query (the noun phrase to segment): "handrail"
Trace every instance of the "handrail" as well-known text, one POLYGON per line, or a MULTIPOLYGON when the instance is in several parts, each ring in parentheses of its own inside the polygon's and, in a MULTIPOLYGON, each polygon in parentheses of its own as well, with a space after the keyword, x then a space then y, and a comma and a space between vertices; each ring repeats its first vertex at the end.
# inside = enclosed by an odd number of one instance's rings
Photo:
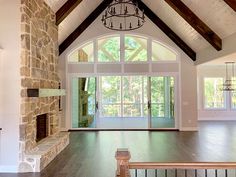
POLYGON ((215 176, 218 177, 217 174, 218 174, 217 170, 222 169, 220 170, 225 170, 225 177, 229 176, 228 175, 228 170, 235 169, 236 169, 236 162, 129 162, 129 161, 131 157, 130 152, 126 149, 117 149, 116 155, 115 155, 117 162, 117 166, 116 177, 130 177, 130 169, 132 169, 137 170, 135 171, 136 177, 137 177, 137 171, 139 169, 145 169, 145 170, 147 174, 147 170, 151 169, 153 170, 164 169, 166 172, 166 177, 167 177, 167 170, 171 170, 174 169, 175 171, 176 177, 177 175, 177 170, 185 170, 185 172, 185 173, 187 177, 187 172, 186 170, 195 170, 195 177, 198 177, 197 170, 204 169, 205 173, 206 177, 207 176, 208 170, 214 169, 215 171, 215 176))
POLYGON ((129 169, 227 169, 236 169, 236 162, 163 162, 129 162, 129 169))

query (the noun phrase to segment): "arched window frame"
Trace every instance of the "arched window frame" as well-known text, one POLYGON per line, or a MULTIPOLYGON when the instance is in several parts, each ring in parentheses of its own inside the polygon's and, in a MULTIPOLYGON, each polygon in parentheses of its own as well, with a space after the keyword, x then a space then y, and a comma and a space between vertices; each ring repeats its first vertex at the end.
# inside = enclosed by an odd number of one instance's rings
POLYGON ((180 55, 178 51, 176 49, 169 45, 159 40, 155 39, 152 37, 135 33, 121 33, 117 34, 108 34, 104 35, 88 40, 84 42, 80 45, 75 46, 69 53, 67 56, 67 63, 70 64, 91 64, 95 63, 104 64, 119 64, 124 63, 129 64, 148 63, 179 63, 180 59, 180 55), (128 36, 126 35, 136 36, 140 38, 143 38, 147 40, 147 61, 125 61, 125 36, 128 36), (120 61, 118 62, 104 62, 98 61, 98 40, 101 39, 111 37, 120 37, 120 61), (70 56, 77 50, 82 48, 91 43, 92 41, 93 45, 94 61, 92 62, 79 62, 69 61, 70 56), (176 60, 165 60, 153 61, 152 58, 152 43, 156 43, 164 47, 168 50, 172 52, 176 55, 176 60))

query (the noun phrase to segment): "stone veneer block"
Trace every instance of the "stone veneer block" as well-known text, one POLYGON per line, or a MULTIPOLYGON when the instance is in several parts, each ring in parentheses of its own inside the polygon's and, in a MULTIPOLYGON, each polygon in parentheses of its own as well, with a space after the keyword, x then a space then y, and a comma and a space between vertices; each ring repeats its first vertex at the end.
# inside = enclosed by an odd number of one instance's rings
POLYGON ((69 144, 69 132, 61 132, 57 134, 46 138, 39 142, 36 147, 29 152, 25 153, 24 160, 20 163, 19 168, 19 172, 39 172, 44 168, 69 144))

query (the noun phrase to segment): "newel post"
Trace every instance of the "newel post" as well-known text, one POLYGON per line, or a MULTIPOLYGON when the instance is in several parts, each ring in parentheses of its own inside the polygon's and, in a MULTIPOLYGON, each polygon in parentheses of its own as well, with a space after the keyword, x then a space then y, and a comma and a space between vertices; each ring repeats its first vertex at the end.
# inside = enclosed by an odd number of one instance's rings
POLYGON ((128 149, 124 148, 119 148, 121 149, 117 149, 115 157, 117 161, 117 166, 116 177, 130 177, 129 166, 129 161, 131 157, 130 152, 129 153, 128 149))

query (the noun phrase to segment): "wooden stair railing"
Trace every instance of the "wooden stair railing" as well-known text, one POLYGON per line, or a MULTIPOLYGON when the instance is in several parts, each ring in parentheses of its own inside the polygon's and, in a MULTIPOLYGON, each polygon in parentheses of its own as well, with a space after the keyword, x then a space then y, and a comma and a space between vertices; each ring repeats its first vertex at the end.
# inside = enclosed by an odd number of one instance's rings
POLYGON ((236 177, 236 162, 129 162, 129 161, 131 157, 130 152, 126 149, 117 149, 116 155, 115 155, 117 162, 117 166, 116 177, 129 177, 133 176, 135 177, 139 177, 138 173, 136 172, 139 170, 145 170, 144 175, 140 175, 140 177, 162 177, 160 176, 162 175, 157 175, 157 170, 164 170, 164 174, 162 176, 164 177, 168 177, 167 173, 169 169, 170 170, 174 170, 174 174, 172 174, 172 176, 179 177, 203 177, 201 176, 210 177, 236 177), (152 176, 147 174, 147 170, 151 170, 155 170, 152 176), (194 171, 193 175, 189 175, 187 174, 188 170, 192 170, 194 171), (184 173, 184 175, 178 175, 178 170, 182 170, 184 173), (233 170, 234 174, 233 175, 229 175, 229 170, 233 170), (197 170, 202 170, 204 174, 203 175, 199 175, 199 171, 197 170), (134 175, 131 175, 130 171, 135 169, 134 175), (224 173, 219 173, 220 169, 224 173), (209 171, 207 170, 211 170, 211 174, 209 171), (213 171, 215 173, 212 173, 212 169, 213 171))
POLYGON ((117 161, 117 167, 116 176, 119 177, 130 177, 129 166, 129 161, 131 157, 130 152, 129 153, 128 149, 122 149, 120 148, 119 150, 118 148, 115 156, 117 161))

